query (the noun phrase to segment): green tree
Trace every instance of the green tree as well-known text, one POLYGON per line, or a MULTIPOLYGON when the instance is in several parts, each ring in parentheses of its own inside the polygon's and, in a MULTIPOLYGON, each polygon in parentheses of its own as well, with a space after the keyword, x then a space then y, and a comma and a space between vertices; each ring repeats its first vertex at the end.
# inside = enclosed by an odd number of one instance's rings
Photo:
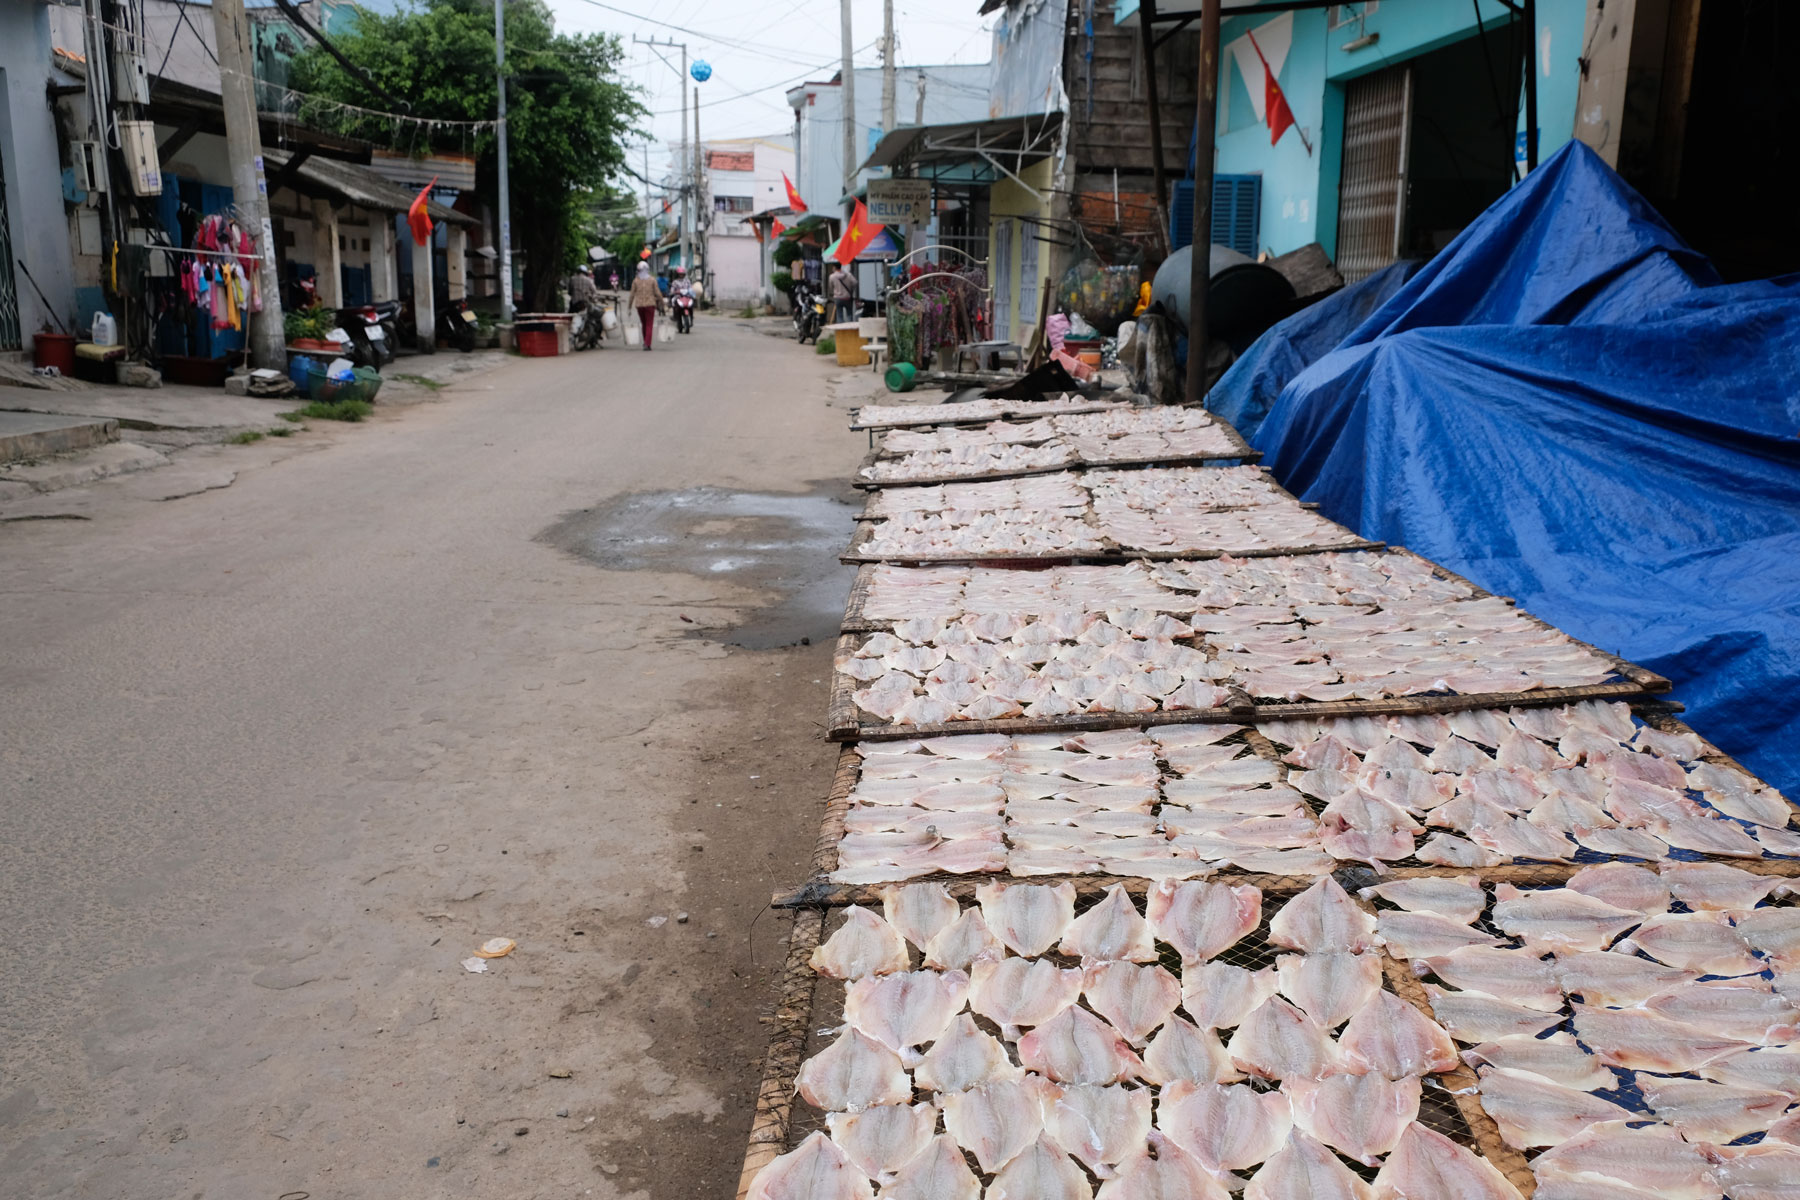
MULTIPOLYGON (((542 311, 551 305, 559 279, 586 254, 582 230, 590 228, 596 198, 611 195, 607 180, 623 163, 622 144, 646 112, 633 88, 617 76, 624 52, 616 35, 560 35, 543 0, 508 0, 506 10, 509 162, 513 228, 524 258, 525 284, 521 307, 542 311)), ((496 113, 493 10, 490 0, 423 0, 421 6, 391 15, 360 9, 349 32, 333 39, 342 51, 391 94, 410 103, 412 116, 429 121, 491 121, 496 113)), ((409 151, 475 152, 478 195, 497 205, 497 137, 488 129, 472 137, 452 127, 404 124, 303 100, 298 115, 303 121, 409 151)), ((384 109, 390 107, 316 46, 294 60, 293 87, 331 102, 384 109)))

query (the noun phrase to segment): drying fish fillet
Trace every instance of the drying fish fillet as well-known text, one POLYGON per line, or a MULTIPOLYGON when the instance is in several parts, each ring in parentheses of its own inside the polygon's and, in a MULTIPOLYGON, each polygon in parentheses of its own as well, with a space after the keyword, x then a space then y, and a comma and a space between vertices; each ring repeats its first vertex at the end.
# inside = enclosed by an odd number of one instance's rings
POLYGON ((871 1200, 874 1192, 866 1175, 854 1165, 841 1149, 821 1132, 814 1131, 795 1149, 772 1160, 757 1173, 746 1194, 746 1200, 871 1200))
POLYGON ((1557 956, 1558 976, 1566 995, 1581 997, 1589 1005, 1633 1006, 1666 989, 1696 978, 1696 973, 1664 966, 1643 957, 1616 952, 1587 952, 1557 956))
MULTIPOLYGON (((856 836, 847 836, 838 846, 839 866, 830 876, 833 882, 848 884, 886 883, 938 872, 957 874, 1001 871, 1007 868, 1006 850, 1002 842, 985 838, 961 838, 945 840, 927 833, 904 836, 900 844, 867 845, 856 836)), ((875 838, 902 838, 902 835, 866 835, 875 838)))
POLYGON ((1259 1164, 1279 1149, 1286 1141, 1293 1122, 1288 1096, 1278 1091, 1259 1093, 1247 1085, 1179 1082, 1164 1089, 1157 1103, 1157 1127, 1211 1173, 1218 1175, 1259 1164))
POLYGON ((1378 955, 1373 953, 1357 954, 1338 951, 1316 954, 1291 954, 1278 956, 1276 963, 1279 991, 1326 1030, 1334 1029, 1364 1008, 1381 986, 1381 968, 1378 955))
POLYGON ((1792 908, 1760 908, 1735 916, 1735 931, 1750 948, 1761 952, 1777 972, 1790 972, 1800 969, 1800 910, 1792 908))
POLYGON ((1348 1071, 1375 1074, 1393 1080, 1454 1070, 1458 1064, 1455 1048, 1444 1028, 1391 992, 1380 991, 1364 1009, 1352 1017, 1339 1036, 1337 1049, 1348 1071))
POLYGON ((980 1200, 981 1190, 979 1181, 969 1167, 961 1149, 949 1134, 941 1134, 934 1137, 926 1149, 898 1170, 893 1179, 881 1188, 882 1200, 980 1200))
POLYGON ((1378 945, 1375 917, 1355 903, 1333 877, 1327 876, 1288 902, 1270 921, 1269 941, 1276 945, 1306 952, 1348 951, 1360 952, 1378 945))
POLYGON ((1071 923, 1058 948, 1061 953, 1081 958, 1085 961, 1114 961, 1151 962, 1158 958, 1149 926, 1121 885, 1109 886, 1103 900, 1071 923))
POLYGON ((1780 1117, 1792 1102, 1784 1093, 1730 1086, 1698 1080, 1640 1075, 1637 1080, 1645 1100, 1656 1115, 1692 1142, 1726 1143, 1753 1132, 1761 1132, 1780 1117))
POLYGON ((1783 1044, 1800 1039, 1800 1011, 1761 979, 1752 977, 1744 979, 1690 983, 1649 998, 1642 1006, 1657 1014, 1717 1034, 1763 1045, 1783 1044))
POLYGON ((962 1010, 969 996, 970 980, 966 973, 925 970, 867 977, 850 984, 846 990, 845 1015, 850 1025, 905 1057, 912 1047, 935 1040, 946 1030, 955 1014, 962 1010))
POLYGON ((1084 1008, 1071 1005, 1018 1040, 1019 1061, 1027 1068, 1057 1082, 1105 1084, 1139 1077, 1142 1064, 1116 1031, 1084 1008))
POLYGON ((1072 884, 1064 883, 1053 886, 993 884, 980 885, 976 894, 987 925, 1003 943, 1019 955, 1028 957, 1041 954, 1062 939, 1073 919, 1074 889, 1072 884))
POLYGON ((1759 972, 1763 966, 1751 953, 1725 913, 1698 912, 1686 914, 1668 914, 1645 921, 1618 949, 1627 953, 1637 949, 1670 966, 1697 972, 1704 975, 1739 976, 1759 972))
POLYGON ((1043 1105, 1046 1133, 1063 1149, 1097 1171, 1118 1163, 1142 1146, 1152 1124, 1151 1092, 1147 1089, 1133 1089, 1116 1085, 1089 1085, 1071 1084, 1044 1088, 1043 1105))
POLYGON ((1514 1036, 1483 1043, 1462 1054, 1463 1059, 1472 1066, 1487 1064, 1514 1072, 1531 1074, 1579 1091, 1610 1090, 1618 1085, 1618 1078, 1599 1059, 1582 1048, 1570 1033, 1559 1031, 1543 1037, 1514 1036))
POLYGON ((1149 1082, 1165 1086, 1181 1080, 1192 1082, 1228 1082, 1242 1077, 1233 1067, 1216 1033, 1211 1028, 1200 1028, 1178 1016, 1172 1016, 1154 1036, 1143 1056, 1143 1078, 1149 1082))
POLYGON ((1546 1151, 1533 1161, 1533 1170, 1540 1180, 1581 1179, 1597 1176, 1650 1191, 1670 1200, 1718 1200, 1721 1191, 1701 1150, 1683 1140, 1673 1128, 1656 1124, 1635 1130, 1623 1122, 1606 1122, 1593 1125, 1570 1139, 1546 1151))
MULTIPOLYGON (((1709 803, 1728 816, 1761 825, 1777 828, 1785 827, 1793 815, 1793 809, 1781 793, 1755 782, 1742 773, 1717 764, 1699 763, 1687 772, 1686 786, 1700 789, 1709 803)), ((1680 772, 1673 764, 1666 764, 1672 769, 1680 772)))
POLYGON ((1713 1164, 1713 1173, 1719 1183, 1734 1200, 1794 1200, 1797 1188, 1795 1182, 1800 1179, 1800 1147, 1766 1141, 1762 1144, 1738 1147, 1715 1147, 1706 1155, 1713 1164))
POLYGON ((1138 966, 1125 962, 1114 961, 1091 965, 1085 969, 1083 988, 1089 1004, 1135 1047, 1142 1047, 1151 1033, 1170 1017, 1181 1001, 1181 988, 1176 978, 1160 965, 1138 966))
POLYGON ((960 1092, 943 1094, 941 1101, 946 1131, 965 1149, 974 1154, 983 1173, 995 1172, 1037 1139, 1043 1128, 1042 1104, 1046 1086, 1043 1080, 1028 1076, 1021 1080, 992 1082, 960 1092))
POLYGON ((1180 748, 1215 744, 1243 730, 1243 725, 1209 724, 1171 725, 1152 728, 1146 734, 1165 751, 1180 748))
POLYGON ((1467 925, 1472 923, 1486 907, 1487 899, 1478 876, 1407 879, 1361 889, 1359 893, 1364 899, 1378 897, 1408 911, 1434 914, 1467 925))
POLYGON ((1003 1167, 986 1190, 987 1200, 1092 1200, 1092 1188, 1083 1172, 1052 1139, 1041 1136, 1003 1167))
POLYGON ((1152 1130, 1147 1137, 1147 1147, 1138 1151, 1119 1165, 1116 1175, 1101 1186, 1096 1200, 1230 1200, 1229 1193, 1196 1159, 1160 1132, 1152 1130))
POLYGON ((905 970, 909 963, 904 941, 895 928, 868 909, 853 905, 846 908, 844 924, 813 952, 809 963, 815 971, 828 977, 848 980, 905 970))
POLYGON ((971 1014, 961 1012, 927 1050, 914 1071, 915 1082, 921 1089, 940 1092, 952 1092, 999 1080, 1016 1080, 1022 1076, 1022 1070, 1011 1062, 1000 1042, 977 1027, 971 1014))
POLYGON ((1604 1009, 1576 1003, 1573 1007, 1576 1036, 1608 1065, 1668 1074, 1695 1071, 1716 1060, 1750 1047, 1742 1040, 1719 1036, 1698 1028, 1667 1019, 1641 1009, 1604 1009))
POLYGON ((1765 1141, 1785 1142, 1800 1147, 1800 1112, 1793 1112, 1769 1125, 1765 1133, 1765 1141))
POLYGON ((1585 867, 1570 878, 1565 887, 1592 897, 1620 909, 1638 912, 1646 916, 1656 916, 1667 912, 1671 897, 1670 885, 1666 873, 1661 877, 1647 868, 1621 863, 1610 863, 1585 867))
POLYGON ((925 883, 883 888, 880 894, 886 919, 908 941, 923 951, 936 934, 958 918, 959 907, 942 884, 925 883))
POLYGON ((936 755, 958 759, 998 759, 1011 748, 1011 739, 1005 735, 997 734, 983 735, 968 735, 922 739, 921 743, 925 749, 936 755))
POLYGON ((856 1112, 872 1105, 903 1103, 911 1099, 911 1086, 897 1053, 853 1028, 848 1028, 828 1047, 802 1065, 796 1079, 799 1092, 813 1106, 822 1110, 856 1112))
POLYGON ((976 960, 999 959, 1005 956, 1004 947, 987 927, 979 908, 970 908, 961 912, 952 922, 938 930, 924 947, 924 966, 940 970, 968 970, 976 960))
POLYGON ((1372 1188, 1352 1172, 1329 1150, 1303 1132, 1294 1131, 1286 1145, 1267 1160, 1244 1188, 1242 1200, 1373 1200, 1372 1188))
POLYGON ((1654 827, 1658 836, 1674 847, 1708 854, 1755 859, 1763 857, 1763 846, 1736 824, 1725 820, 1705 816, 1697 818, 1668 820, 1654 827))
POLYGON ((1494 1119, 1505 1142, 1519 1149, 1555 1145, 1568 1139, 1590 1125, 1603 1121, 1625 1121, 1638 1119, 1637 1114, 1605 1099, 1527 1073, 1488 1067, 1481 1072, 1480 1089, 1483 1109, 1494 1119))
POLYGON ((1470 868, 1490 866, 1502 861, 1498 855, 1464 839, 1450 834, 1440 833, 1430 837, 1415 850, 1415 857, 1421 861, 1437 865, 1470 868))
POLYGON ((1253 932, 1261 922, 1261 892, 1253 886, 1232 886, 1199 881, 1162 882, 1150 891, 1147 904, 1149 926, 1156 937, 1177 949, 1186 965, 1214 957, 1253 932))
POLYGON ((1560 1012, 1564 1004, 1557 965, 1553 960, 1538 957, 1528 950, 1466 946, 1442 956, 1426 958, 1425 962, 1439 979, 1460 989, 1479 992, 1511 1003, 1546 1012, 1560 1012))
POLYGON ((1452 992, 1427 984, 1426 989, 1435 1019, 1458 1041, 1475 1044, 1509 1036, 1534 1036, 1561 1022, 1561 1014, 1548 1014, 1471 992, 1452 992))
POLYGON ((1334 869, 1337 864, 1331 856, 1320 851, 1308 849, 1282 850, 1251 850, 1233 849, 1229 856, 1230 862, 1244 872, 1308 877, 1322 875, 1334 869))
POLYGON ((1287 1001, 1277 996, 1267 1000, 1245 1018, 1234 1033, 1227 1048, 1233 1064, 1247 1073, 1276 1081, 1295 1078, 1319 1079, 1339 1067, 1336 1047, 1324 1029, 1287 1001))
POLYGON ((1082 973, 1078 970, 1059 969, 1051 960, 1010 957, 999 961, 989 960, 975 962, 971 969, 970 1006, 974 1011, 1005 1027, 1041 1025, 1076 1002, 1081 989, 1082 973))
POLYGON ((1398 958, 1411 959, 1444 956, 1462 947, 1498 945, 1501 940, 1453 919, 1430 913, 1385 911, 1380 914, 1378 925, 1380 936, 1391 954, 1398 958))
POLYGON ((1233 965, 1215 962, 1203 962, 1183 967, 1181 984, 1184 1007, 1201 1029, 1234 1027, 1278 990, 1278 975, 1273 967, 1253 972, 1233 965))
POLYGON ((1415 1122, 1408 1126, 1376 1176, 1372 1190, 1376 1200, 1522 1200, 1519 1192, 1492 1164, 1440 1134, 1434 1132, 1415 1122))
POLYGON ((1731 910, 1752 908, 1785 882, 1781 876, 1759 875, 1723 864, 1666 862, 1660 866, 1662 878, 1675 898, 1694 910, 1731 910))
POLYGON ((896 1171, 927 1147, 935 1132, 937 1112, 930 1104, 876 1106, 854 1114, 828 1113, 827 1122, 832 1140, 842 1149, 856 1167, 872 1178, 879 1179, 896 1171))
POLYGON ((1306 1133, 1365 1165, 1378 1165, 1381 1157, 1393 1149, 1403 1131, 1418 1117, 1422 1082, 1416 1077, 1393 1080, 1374 1074, 1332 1074, 1322 1081, 1288 1080, 1281 1087, 1290 1096, 1295 1124, 1306 1133))
POLYGON ((1603 950, 1628 929, 1643 921, 1642 913, 1621 909, 1590 896, 1564 888, 1524 891, 1504 883, 1496 886, 1492 919, 1495 926, 1525 942, 1527 947, 1540 953, 1603 950))

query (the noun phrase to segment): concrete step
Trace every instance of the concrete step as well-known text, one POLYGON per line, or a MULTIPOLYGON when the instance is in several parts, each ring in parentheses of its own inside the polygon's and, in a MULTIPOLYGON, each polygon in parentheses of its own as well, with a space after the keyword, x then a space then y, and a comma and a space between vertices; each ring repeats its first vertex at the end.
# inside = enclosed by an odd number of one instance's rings
POLYGON ((169 460, 164 454, 145 446, 127 442, 114 442, 109 444, 26 463, 16 463, 0 467, 0 499, 15 498, 32 493, 44 493, 83 485, 114 476, 167 465, 169 460))
POLYGON ((42 459, 118 441, 118 422, 114 419, 27 412, 0 411, 0 464, 42 459))

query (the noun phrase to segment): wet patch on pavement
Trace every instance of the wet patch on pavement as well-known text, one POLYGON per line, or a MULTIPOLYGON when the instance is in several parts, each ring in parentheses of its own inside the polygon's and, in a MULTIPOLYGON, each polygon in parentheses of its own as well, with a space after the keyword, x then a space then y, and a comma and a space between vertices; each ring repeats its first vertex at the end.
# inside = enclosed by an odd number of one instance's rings
POLYGON ((835 638, 855 569, 836 558, 849 541, 857 508, 832 489, 820 487, 803 495, 788 495, 703 488, 635 493, 565 515, 536 539, 610 570, 675 572, 727 581, 776 594, 777 599, 727 629, 709 629, 696 634, 755 650, 835 638))

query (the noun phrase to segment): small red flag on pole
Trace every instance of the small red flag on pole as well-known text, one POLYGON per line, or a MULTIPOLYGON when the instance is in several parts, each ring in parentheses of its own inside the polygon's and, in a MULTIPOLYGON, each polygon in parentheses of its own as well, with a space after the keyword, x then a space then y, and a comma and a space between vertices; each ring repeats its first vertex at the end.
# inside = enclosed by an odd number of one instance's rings
POLYGON ((783 179, 789 203, 789 207, 798 213, 808 212, 807 206, 789 178, 783 172, 783 179))
POLYGON ((787 227, 777 218, 771 220, 771 236, 778 236, 784 232, 787 227))
POLYGON ((430 241, 433 230, 433 223, 427 208, 429 194, 438 181, 436 176, 421 190, 408 210, 408 223, 413 239, 417 245, 424 246, 430 241))
POLYGON ((1255 38, 1254 33, 1247 31, 1246 35, 1264 69, 1265 117, 1271 133, 1271 146, 1275 145, 1287 129, 1295 128, 1310 156, 1311 148, 1303 131, 1298 128, 1295 118, 1274 73, 1255 38))
POLYGON ((885 229, 884 225, 870 223, 864 202, 859 199, 856 203, 850 222, 839 242, 835 257, 840 263, 846 265, 854 261, 874 240, 885 229))

